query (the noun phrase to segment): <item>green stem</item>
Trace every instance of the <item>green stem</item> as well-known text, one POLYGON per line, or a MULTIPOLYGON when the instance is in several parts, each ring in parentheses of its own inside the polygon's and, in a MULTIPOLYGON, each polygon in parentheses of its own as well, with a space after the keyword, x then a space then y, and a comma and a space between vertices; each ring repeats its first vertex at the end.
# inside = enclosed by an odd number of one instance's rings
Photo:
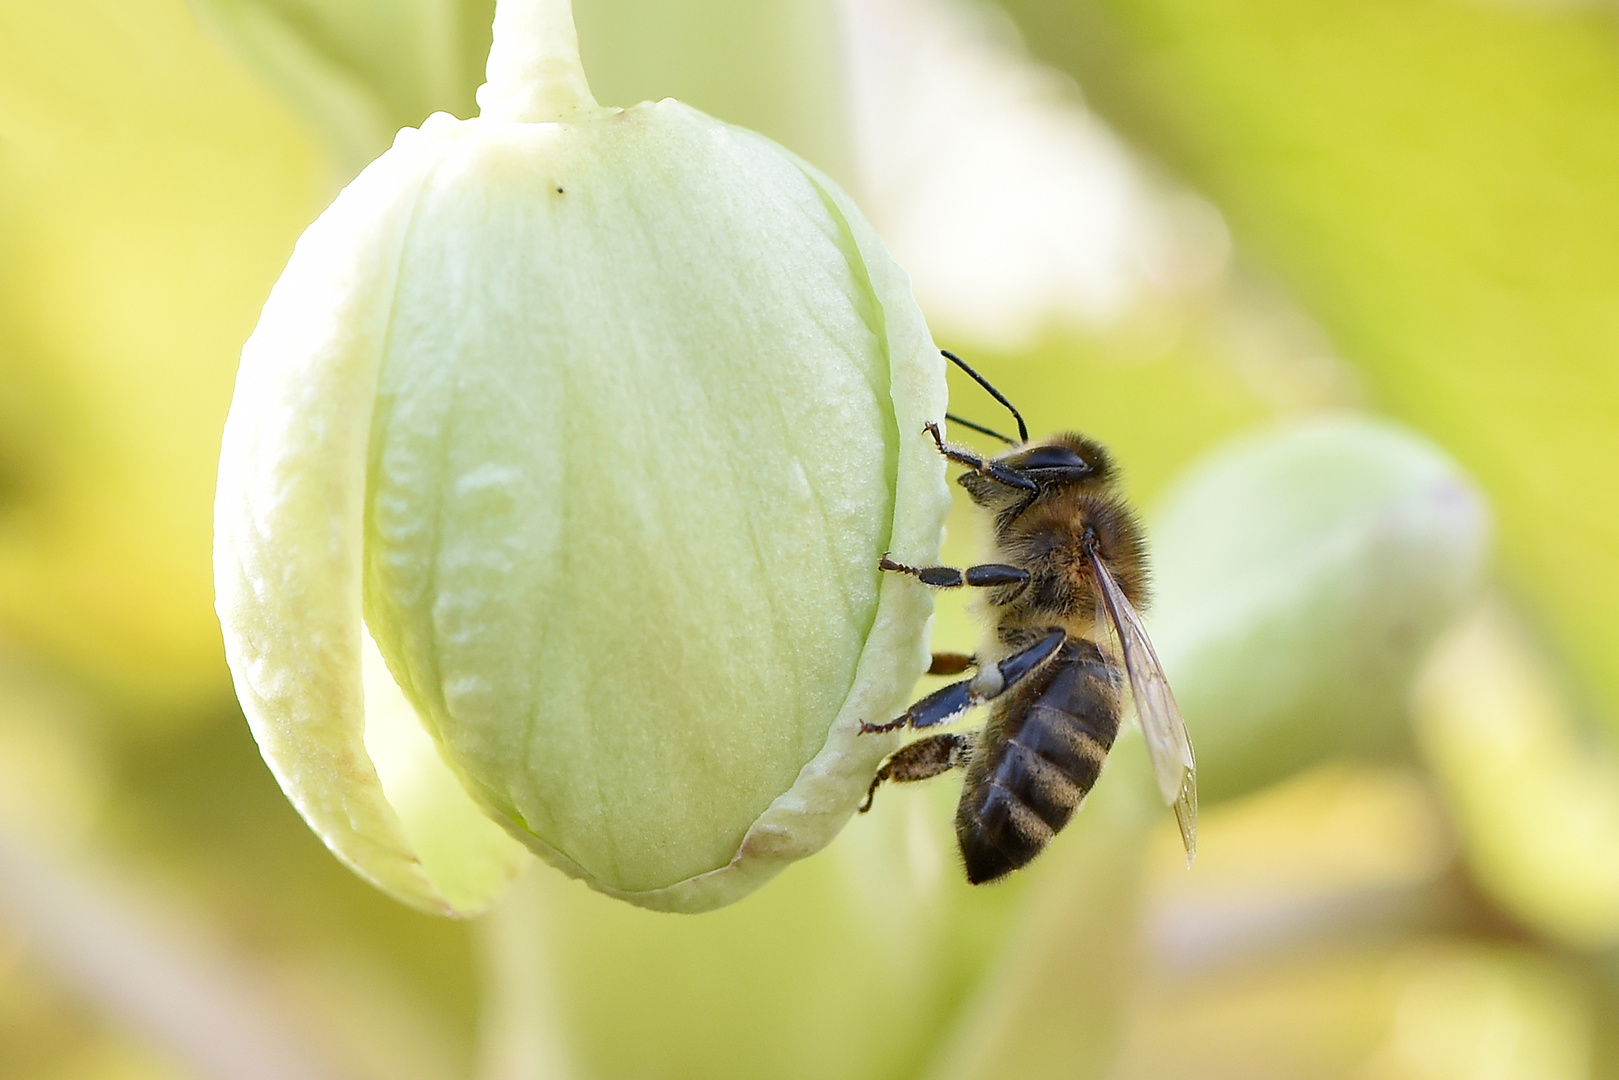
POLYGON ((477 924, 480 947, 484 1004, 481 1013, 479 1080, 569 1080, 578 1075, 567 1046, 552 984, 548 939, 558 925, 547 905, 541 874, 552 872, 535 864, 514 882, 500 900, 477 924))
POLYGON ((590 91, 580 58, 570 0, 497 0, 493 29, 493 40, 486 68, 486 82, 476 93, 482 117, 494 120, 537 123, 579 120, 603 112, 590 91))

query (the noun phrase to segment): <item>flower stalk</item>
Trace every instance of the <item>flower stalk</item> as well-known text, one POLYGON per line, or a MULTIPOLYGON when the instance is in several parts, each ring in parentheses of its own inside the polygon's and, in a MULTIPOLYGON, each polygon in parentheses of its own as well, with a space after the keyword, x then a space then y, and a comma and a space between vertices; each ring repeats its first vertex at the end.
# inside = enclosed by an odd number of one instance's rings
POLYGON ((486 82, 476 93, 482 119, 523 123, 576 122, 610 111, 598 105, 590 89, 581 61, 570 0, 497 0, 493 29, 493 40, 486 70, 486 82))

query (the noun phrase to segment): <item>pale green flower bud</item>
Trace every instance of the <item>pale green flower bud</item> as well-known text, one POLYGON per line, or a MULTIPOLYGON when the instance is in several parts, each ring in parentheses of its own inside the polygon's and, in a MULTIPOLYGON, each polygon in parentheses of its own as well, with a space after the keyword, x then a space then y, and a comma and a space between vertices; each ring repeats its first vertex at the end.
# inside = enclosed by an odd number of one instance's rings
POLYGON ((1241 793, 1336 754, 1386 750, 1403 738, 1407 688, 1426 651, 1477 588, 1489 534, 1484 499, 1457 465, 1432 445, 1387 423, 1343 418, 1308 421, 1241 441, 1198 466, 1168 498, 1152 532, 1157 580, 1152 635, 1196 740, 1201 793, 1208 801, 1241 793))
POLYGON ((925 661, 926 591, 876 569, 884 551, 932 559, 949 502, 942 461, 922 430, 944 414, 944 369, 904 277, 848 198, 822 174, 772 143, 669 100, 620 110, 597 107, 584 83, 566 2, 501 2, 480 118, 433 117, 370 165, 303 236, 247 345, 224 441, 215 521, 218 606, 240 699, 269 765, 296 806, 337 855, 392 894, 428 909, 468 913, 494 895, 529 849, 602 890, 646 906, 694 911, 729 902, 827 841, 847 819, 893 738, 856 737, 859 722, 897 714, 925 661), (369 665, 362 615, 381 653, 369 665))

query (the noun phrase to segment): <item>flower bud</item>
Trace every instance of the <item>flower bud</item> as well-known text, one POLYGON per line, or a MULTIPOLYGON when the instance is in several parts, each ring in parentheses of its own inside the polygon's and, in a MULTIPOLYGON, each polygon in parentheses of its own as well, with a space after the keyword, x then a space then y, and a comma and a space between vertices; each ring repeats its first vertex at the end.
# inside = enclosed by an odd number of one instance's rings
POLYGON ((217 601, 238 693, 268 762, 295 805, 340 858, 397 897, 434 910, 469 912, 485 905, 520 860, 499 829, 591 886, 646 906, 695 911, 729 902, 827 841, 846 820, 892 738, 855 737, 860 722, 897 713, 922 667, 929 600, 915 583, 878 574, 884 551, 931 559, 949 506, 943 464, 922 429, 944 413, 943 367, 904 277, 847 197, 822 174, 769 141, 668 100, 621 110, 599 108, 585 87, 566 3, 501 0, 480 118, 437 116, 399 136, 304 234, 246 347, 224 442, 216 514, 217 601), (367 668, 367 627, 380 655, 367 668))
POLYGON ((1476 588, 1489 532, 1483 498, 1454 462, 1419 437, 1385 423, 1353 418, 1310 421, 1252 437, 1217 453, 1182 480, 1154 521, 1153 538, 1157 583, 1152 633, 1198 747, 1200 789, 1208 801, 1242 793, 1336 754, 1386 750, 1403 738, 1407 689, 1426 651, 1476 588))

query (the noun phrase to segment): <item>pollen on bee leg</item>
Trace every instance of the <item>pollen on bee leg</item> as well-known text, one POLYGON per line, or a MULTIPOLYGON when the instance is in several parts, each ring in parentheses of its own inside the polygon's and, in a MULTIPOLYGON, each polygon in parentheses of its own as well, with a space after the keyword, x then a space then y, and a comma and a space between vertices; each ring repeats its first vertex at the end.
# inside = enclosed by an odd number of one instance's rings
POLYGON ((996 697, 1054 656, 1065 640, 1067 634, 1060 628, 1053 627, 1041 639, 996 663, 984 666, 968 684, 969 693, 981 701, 987 701, 996 697))
POLYGON ((988 699, 993 698, 999 695, 1005 688, 1005 680, 998 663, 988 665, 982 668, 971 681, 970 688, 973 695, 988 699))

